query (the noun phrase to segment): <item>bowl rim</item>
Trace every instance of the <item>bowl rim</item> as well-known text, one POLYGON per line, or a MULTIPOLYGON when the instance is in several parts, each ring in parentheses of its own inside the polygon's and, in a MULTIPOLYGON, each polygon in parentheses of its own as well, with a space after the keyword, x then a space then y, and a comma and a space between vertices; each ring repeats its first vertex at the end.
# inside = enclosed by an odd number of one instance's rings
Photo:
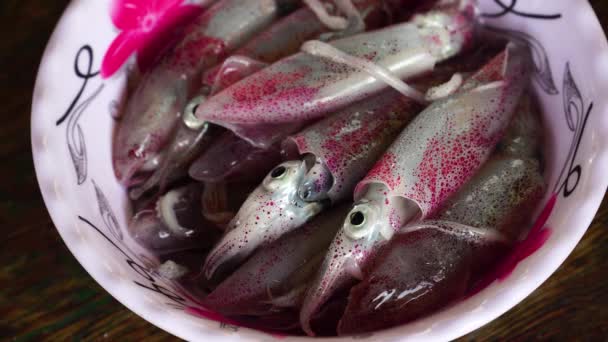
MULTIPOLYGON (((36 176, 46 208, 57 230, 66 246, 91 277, 107 292, 132 312, 154 325, 176 336, 186 340, 199 340, 201 336, 173 326, 169 320, 165 320, 154 317, 146 310, 140 310, 132 299, 117 286, 112 286, 95 271, 91 261, 83 255, 79 249, 71 242, 72 238, 67 235, 67 231, 62 228, 65 223, 56 211, 52 210, 51 201, 46 192, 42 190, 42 184, 47 177, 43 177, 47 172, 40 161, 43 150, 36 147, 34 122, 36 122, 35 108, 39 107, 41 87, 41 73, 47 66, 47 62, 52 52, 51 44, 59 38, 60 28, 66 24, 66 13, 72 10, 78 1, 72 0, 65 9, 55 27, 42 56, 37 73, 31 111, 31 136, 32 152, 36 176)), ((526 298, 552 275, 568 257, 582 238, 594 219, 602 203, 603 198, 608 188, 608 179, 599 174, 603 170, 608 169, 608 140, 604 139, 603 144, 598 153, 597 160, 598 166, 590 169, 589 178, 593 181, 598 181, 598 189, 591 196, 587 196, 579 205, 588 207, 587 210, 595 213, 579 225, 586 227, 564 248, 568 252, 562 254, 562 259, 549 261, 550 266, 543 272, 539 272, 534 279, 526 282, 526 287, 516 293, 507 304, 497 307, 482 320, 470 321, 459 328, 451 330, 449 334, 444 334, 443 338, 449 340, 457 338, 474 331, 491 322, 514 307, 526 298), (602 188, 604 195, 600 195, 602 188)), ((595 27, 594 32, 601 37, 602 45, 598 50, 608 53, 608 43, 605 32, 589 1, 580 2, 580 6, 586 6, 588 10, 592 12, 593 21, 590 25, 595 27)), ((404 326, 399 326, 374 333, 376 338, 383 334, 403 329, 404 326)), ((604 128, 608 128, 608 104, 599 115, 604 115, 606 120, 604 128)), ((307 337, 294 336, 289 336, 289 340, 311 340, 307 337)), ((317 340, 341 340, 350 337, 334 337, 332 338, 317 338, 317 340)), ((227 340, 240 339, 239 335, 220 336, 227 340)), ((248 334, 244 339, 249 340, 253 335, 248 334)))

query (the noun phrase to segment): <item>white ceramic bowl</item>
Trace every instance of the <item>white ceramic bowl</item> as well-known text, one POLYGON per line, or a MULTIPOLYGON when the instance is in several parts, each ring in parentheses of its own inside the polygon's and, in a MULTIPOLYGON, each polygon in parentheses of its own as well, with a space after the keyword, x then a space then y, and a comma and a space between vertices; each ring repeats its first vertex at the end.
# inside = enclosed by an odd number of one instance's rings
MULTIPOLYGON (((123 304, 148 321, 171 333, 188 340, 235 340, 250 341, 273 340, 276 336, 215 321, 175 283, 164 281, 150 270, 157 260, 138 248, 125 232, 128 204, 124 191, 114 178, 111 161, 111 141, 115 115, 125 86, 125 67, 110 79, 102 79, 98 73, 103 55, 120 31, 114 27, 109 14, 112 0, 74 0, 64 14, 49 43, 40 67, 33 100, 32 119, 32 145, 38 180, 46 205, 59 232, 72 253, 97 282, 123 304), (209 319, 195 317, 195 311, 209 319)), ((547 220, 526 244, 539 248, 529 257, 519 254, 512 257, 514 271, 473 296, 434 315, 407 325, 357 338, 373 337, 384 341, 427 340, 449 340, 473 331, 509 310, 542 284, 560 265, 574 248, 590 224, 606 191, 608 179, 608 47, 601 27, 589 4, 583 0, 480 0, 480 9, 489 25, 510 33, 514 38, 528 41, 534 50, 537 69, 534 84, 542 103, 547 131, 547 175, 552 191, 544 202, 556 199, 555 206, 547 220)), ((305 339, 290 336, 287 340, 305 339)))

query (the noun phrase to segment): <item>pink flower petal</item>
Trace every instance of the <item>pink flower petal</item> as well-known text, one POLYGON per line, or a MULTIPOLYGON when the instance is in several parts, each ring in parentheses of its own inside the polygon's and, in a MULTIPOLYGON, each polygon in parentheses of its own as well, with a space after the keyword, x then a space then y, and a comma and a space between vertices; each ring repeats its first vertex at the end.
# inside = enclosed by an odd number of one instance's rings
POLYGON ((178 7, 168 12, 160 18, 153 30, 149 34, 144 45, 138 51, 137 59, 140 70, 146 71, 156 64, 161 56, 165 53, 168 48, 174 45, 179 39, 184 27, 193 22, 203 11, 203 7, 189 5, 178 7))
POLYGON ((141 47, 145 37, 141 33, 135 32, 130 32, 126 31, 118 35, 107 50, 102 62, 101 71, 102 78, 107 78, 113 75, 137 49, 141 47))
POLYGON ((133 30, 138 29, 142 18, 147 14, 147 0, 114 0, 111 11, 111 15, 112 21, 116 27, 122 30, 133 30))
POLYGON ((170 11, 179 6, 185 1, 183 0, 148 0, 149 5, 149 9, 155 13, 160 14, 164 13, 166 11, 170 11))

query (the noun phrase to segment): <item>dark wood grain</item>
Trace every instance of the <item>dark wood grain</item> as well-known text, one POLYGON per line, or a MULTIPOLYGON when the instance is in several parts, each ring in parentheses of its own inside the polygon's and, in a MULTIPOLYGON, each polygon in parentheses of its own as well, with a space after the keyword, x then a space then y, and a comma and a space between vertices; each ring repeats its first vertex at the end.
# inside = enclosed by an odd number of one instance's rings
MULTIPOLYGON (((79 265, 66 248, 52 224, 42 201, 35 178, 30 150, 29 131, 30 104, 37 67, 46 43, 68 0, 43 1, 39 0, 1 0, 0 5, 0 68, 0 87, 2 96, 0 136, 0 153, 3 162, 0 173, 0 224, 6 232, 0 238, 0 340, 30 341, 39 340, 113 340, 128 341, 145 339, 149 341, 169 341, 175 338, 148 323, 131 312, 106 293, 79 265)), ((601 209, 588 232, 569 258, 551 278, 523 302, 495 321, 463 338, 462 341, 526 340, 606 340, 608 335, 608 243, 608 201, 604 201, 601 209)), ((592 1, 604 24, 608 27, 608 3, 601 0, 592 1)))

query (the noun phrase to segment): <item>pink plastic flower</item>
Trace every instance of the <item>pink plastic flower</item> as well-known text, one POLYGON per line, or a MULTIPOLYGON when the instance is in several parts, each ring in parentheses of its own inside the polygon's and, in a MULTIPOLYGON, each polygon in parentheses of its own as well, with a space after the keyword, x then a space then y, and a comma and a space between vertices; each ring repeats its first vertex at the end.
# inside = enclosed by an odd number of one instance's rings
POLYGON ((165 48, 175 42, 178 29, 191 22, 203 11, 203 7, 196 5, 183 5, 183 0, 114 0, 111 14, 112 22, 121 31, 111 44, 104 57, 101 68, 102 77, 107 78, 113 75, 133 53, 137 52, 137 62, 140 70, 146 71, 154 64, 165 48))

